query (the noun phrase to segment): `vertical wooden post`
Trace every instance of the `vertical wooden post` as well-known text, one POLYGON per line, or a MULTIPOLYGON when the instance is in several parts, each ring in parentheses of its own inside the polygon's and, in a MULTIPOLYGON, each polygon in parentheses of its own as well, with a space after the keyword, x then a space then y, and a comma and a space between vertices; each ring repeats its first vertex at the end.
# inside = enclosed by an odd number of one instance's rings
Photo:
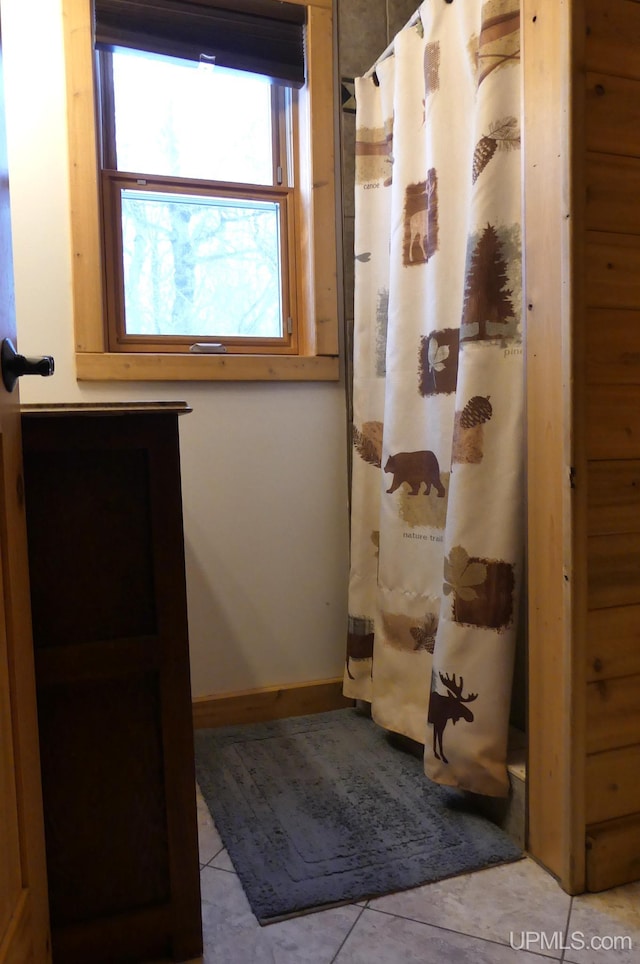
POLYGON ((529 742, 528 781, 529 815, 528 845, 531 854, 553 873, 570 894, 585 890, 585 817, 584 813, 586 550, 586 466, 583 437, 582 293, 583 183, 584 157, 581 102, 583 95, 580 48, 584 35, 583 0, 522 0, 523 76, 523 109, 524 261, 527 397, 527 464, 529 640, 529 742))

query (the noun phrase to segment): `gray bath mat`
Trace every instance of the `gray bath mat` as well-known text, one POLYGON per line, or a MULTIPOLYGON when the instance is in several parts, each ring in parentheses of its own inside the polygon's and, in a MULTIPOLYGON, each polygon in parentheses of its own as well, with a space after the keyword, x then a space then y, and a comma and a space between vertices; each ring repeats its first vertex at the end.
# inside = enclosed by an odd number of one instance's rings
POLYGON ((357 901, 405 889, 522 857, 522 851, 502 830, 474 811, 464 793, 435 785, 423 775, 422 760, 393 746, 386 732, 353 708, 259 724, 199 730, 195 734, 197 778, 203 795, 258 921, 262 924, 325 906, 357 901))

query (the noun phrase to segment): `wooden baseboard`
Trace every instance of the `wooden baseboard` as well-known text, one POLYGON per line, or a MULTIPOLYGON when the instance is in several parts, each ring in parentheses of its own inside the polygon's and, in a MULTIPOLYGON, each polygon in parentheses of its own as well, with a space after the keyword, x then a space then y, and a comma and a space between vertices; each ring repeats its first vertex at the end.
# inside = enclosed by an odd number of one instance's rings
POLYGON ((195 729, 260 722, 339 709, 354 705, 354 700, 348 699, 342 695, 342 678, 308 682, 199 697, 193 699, 193 721, 195 729))

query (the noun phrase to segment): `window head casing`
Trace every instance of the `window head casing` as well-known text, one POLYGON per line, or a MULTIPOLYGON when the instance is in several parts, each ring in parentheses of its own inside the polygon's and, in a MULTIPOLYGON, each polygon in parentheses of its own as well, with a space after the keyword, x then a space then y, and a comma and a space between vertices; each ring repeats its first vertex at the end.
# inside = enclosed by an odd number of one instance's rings
POLYGON ((104 232, 105 294, 108 348, 115 352, 256 352, 268 354, 297 354, 296 229, 292 138, 294 129, 295 89, 304 85, 304 6, 267 0, 249 0, 231 11, 216 4, 176 0, 95 0, 95 44, 100 102, 102 224, 104 232))
MULTIPOLYGON (((132 39, 115 33, 107 15, 124 8, 154 10, 165 25, 172 7, 194 15, 217 13, 236 21, 240 14, 263 30, 262 16, 280 31, 278 16, 286 6, 291 14, 285 32, 305 35, 304 77, 285 49, 266 84, 270 138, 261 123, 248 122, 251 164, 262 152, 257 143, 270 142, 269 174, 243 171, 236 162, 225 172, 191 164, 195 157, 213 154, 202 148, 214 125, 195 124, 200 143, 183 151, 178 167, 149 166, 124 135, 118 141, 114 107, 104 89, 98 89, 93 69, 95 36, 91 0, 63 0, 68 89, 77 377, 92 380, 250 379, 275 380, 335 379, 339 378, 333 132, 332 1, 260 0, 231 1, 207 0, 178 4, 171 0, 95 0, 105 11, 101 44, 107 47, 106 61, 170 63, 205 88, 209 71, 197 68, 202 53, 217 59, 213 74, 221 84, 227 72, 241 65, 223 60, 228 54, 200 50, 202 31, 198 30, 198 61, 186 67, 187 50, 174 46, 185 39, 171 30, 172 50, 158 49, 156 31, 153 57, 121 51, 132 39), (234 273, 227 265, 222 274, 265 327, 247 333, 206 327, 212 316, 233 315, 207 273, 212 264, 222 262, 225 242, 241 265, 234 273), (130 332, 114 323, 113 305, 119 296, 124 310, 124 281, 117 294, 115 249, 122 256, 126 241, 131 276, 144 279, 143 296, 130 305, 130 332), (177 310, 180 299, 196 323, 185 335, 140 331, 135 310, 145 323, 182 324, 186 314, 177 310), (209 344, 221 339, 228 353, 223 355, 192 354, 189 349, 202 333, 209 344), (181 244, 191 259, 177 259, 185 268, 176 288, 172 261, 181 244), (108 176, 97 170, 88 148, 96 137, 108 176), (100 224, 100 195, 111 219, 103 239, 100 224), (262 309, 280 283, 280 303, 269 312, 262 309), (111 301, 109 324, 102 321, 107 292, 111 301), (276 273, 270 248, 277 248, 281 266, 276 273), (155 295, 148 293, 151 276, 161 283, 155 295), (119 251, 113 234, 125 228, 119 251), (112 121, 102 125, 95 104, 112 121), (105 254, 109 263, 106 275, 98 268, 105 254), (177 219, 179 228, 172 227, 168 205, 177 219), (277 315, 278 331, 267 328, 277 315), (203 263, 194 265, 194 248, 203 263)), ((255 62, 232 76, 235 83, 254 81, 255 62)), ((149 122, 151 94, 137 110, 138 126, 149 122)), ((264 58, 264 40, 254 44, 252 56, 264 58)), ((172 164, 179 152, 169 149, 172 164)), ((163 136, 165 156, 170 137, 163 136)))

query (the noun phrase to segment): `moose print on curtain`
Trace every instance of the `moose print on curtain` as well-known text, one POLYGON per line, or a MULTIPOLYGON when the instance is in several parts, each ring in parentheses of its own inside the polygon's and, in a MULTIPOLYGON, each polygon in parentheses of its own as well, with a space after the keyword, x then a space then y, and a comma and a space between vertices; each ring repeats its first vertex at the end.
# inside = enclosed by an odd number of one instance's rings
POLYGON ((494 796, 507 793, 506 750, 523 549, 523 388, 521 263, 519 5, 517 0, 424 0, 413 23, 395 36, 393 53, 357 82, 353 478, 349 619, 344 693, 370 703, 375 722, 425 744, 425 773, 435 781, 494 796))

